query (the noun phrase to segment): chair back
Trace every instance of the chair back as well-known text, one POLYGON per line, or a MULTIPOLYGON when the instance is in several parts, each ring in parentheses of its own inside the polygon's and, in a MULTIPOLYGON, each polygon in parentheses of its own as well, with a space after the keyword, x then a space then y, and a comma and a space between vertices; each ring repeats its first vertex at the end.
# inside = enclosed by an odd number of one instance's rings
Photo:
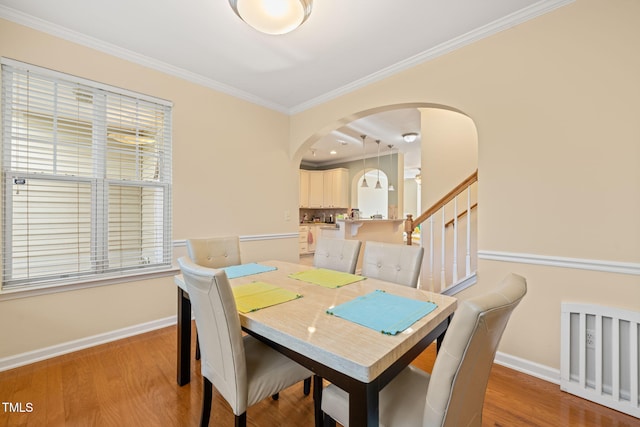
POLYGON ((354 274, 356 269, 356 266, 361 246, 361 241, 357 240, 351 240, 327 238, 321 238, 317 240, 314 258, 314 266, 318 268, 324 268, 354 274))
POLYGON ((482 426, 482 412, 487 383, 497 348, 511 314, 526 293, 526 280, 520 276, 511 273, 502 282, 498 290, 461 302, 446 333, 443 343, 438 352, 427 391, 423 425, 447 427, 460 426, 482 426))
POLYGON ((232 290, 225 272, 196 265, 186 257, 177 259, 182 272, 193 310, 198 331, 201 353, 201 372, 214 386, 231 406, 235 414, 240 414, 246 411, 248 396, 247 369, 240 322, 232 290))
POLYGON ((417 286, 424 254, 424 249, 419 246, 414 246, 367 241, 365 244, 362 267, 362 275, 368 277, 374 278, 416 288, 417 286))
POLYGON ((218 237, 202 239, 188 239, 186 243, 189 257, 198 265, 210 268, 219 268, 241 264, 239 240, 238 236, 231 236, 227 237, 218 237))

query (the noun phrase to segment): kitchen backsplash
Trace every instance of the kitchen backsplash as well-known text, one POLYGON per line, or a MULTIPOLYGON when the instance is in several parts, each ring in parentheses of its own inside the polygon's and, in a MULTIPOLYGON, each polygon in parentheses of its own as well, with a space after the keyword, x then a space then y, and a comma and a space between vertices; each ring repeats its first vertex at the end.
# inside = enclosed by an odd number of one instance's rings
POLYGON ((346 214, 348 210, 344 208, 340 209, 316 209, 300 208, 299 211, 299 223, 308 222, 329 222, 331 218, 335 223, 336 216, 342 214, 346 214))

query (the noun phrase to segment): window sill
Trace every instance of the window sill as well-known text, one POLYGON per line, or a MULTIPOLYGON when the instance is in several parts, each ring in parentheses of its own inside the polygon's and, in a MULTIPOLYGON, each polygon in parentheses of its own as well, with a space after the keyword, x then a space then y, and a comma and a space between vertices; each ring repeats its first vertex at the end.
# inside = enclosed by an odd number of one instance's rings
POLYGON ((179 267, 172 267, 166 269, 124 276, 113 277, 88 280, 66 284, 60 284, 45 286, 24 286, 18 289, 0 290, 0 302, 10 300, 44 295, 77 290, 110 285, 129 282, 153 279, 163 277, 174 276, 180 272, 179 267))

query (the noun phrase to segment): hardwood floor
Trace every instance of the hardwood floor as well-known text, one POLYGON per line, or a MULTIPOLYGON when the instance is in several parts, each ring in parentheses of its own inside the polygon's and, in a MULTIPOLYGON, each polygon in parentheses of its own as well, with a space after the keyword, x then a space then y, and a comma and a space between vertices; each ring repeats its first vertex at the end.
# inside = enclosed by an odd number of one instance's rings
MULTIPOLYGON (((192 363, 192 382, 184 387, 177 386, 175 365, 176 327, 170 327, 0 373, 0 400, 4 402, 0 408, 0 426, 198 426, 201 404, 201 389, 200 362, 192 363), (33 408, 31 412, 17 412, 17 403, 23 411, 33 408)), ((562 392, 556 385, 495 365, 492 371, 485 402, 483 426, 543 426, 628 427, 640 425, 640 420, 562 392)), ((267 399, 248 409, 248 425, 269 427, 286 426, 313 426, 312 398, 303 396, 301 383, 281 393, 278 401, 267 399)), ((214 390, 211 426, 233 426, 233 416, 229 406, 214 390)), ((430 372, 435 356, 435 351, 432 345, 413 363, 430 372)))

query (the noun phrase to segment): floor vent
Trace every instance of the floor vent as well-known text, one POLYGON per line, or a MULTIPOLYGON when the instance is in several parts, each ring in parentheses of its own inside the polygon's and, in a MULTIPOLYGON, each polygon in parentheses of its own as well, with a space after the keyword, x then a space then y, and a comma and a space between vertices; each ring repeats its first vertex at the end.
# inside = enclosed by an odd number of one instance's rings
POLYGON ((561 389, 568 392, 635 417, 640 418, 639 382, 640 374, 639 350, 640 336, 640 312, 636 312, 597 305, 563 303, 561 321, 561 389))

